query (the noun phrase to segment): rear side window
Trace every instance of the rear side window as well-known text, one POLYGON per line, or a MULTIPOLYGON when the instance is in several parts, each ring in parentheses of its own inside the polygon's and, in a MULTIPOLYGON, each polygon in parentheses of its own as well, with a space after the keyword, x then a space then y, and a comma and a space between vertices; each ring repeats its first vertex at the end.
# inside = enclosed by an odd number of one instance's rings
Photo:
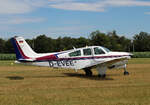
POLYGON ((101 48, 97 47, 95 48, 94 49, 94 54, 97 55, 101 54, 105 54, 105 53, 101 48))
POLYGON ((92 55, 92 52, 90 48, 86 48, 88 49, 83 49, 83 54, 86 55, 92 55))
POLYGON ((69 53, 69 55, 70 57, 81 56, 81 51, 79 50, 77 51, 76 51, 69 53))

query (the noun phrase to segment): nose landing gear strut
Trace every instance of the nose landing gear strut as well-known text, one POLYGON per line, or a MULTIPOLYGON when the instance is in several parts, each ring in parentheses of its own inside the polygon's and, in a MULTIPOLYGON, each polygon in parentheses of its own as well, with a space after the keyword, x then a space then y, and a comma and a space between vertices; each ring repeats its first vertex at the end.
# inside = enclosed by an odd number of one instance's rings
POLYGON ((124 75, 129 75, 129 73, 126 68, 126 63, 124 66, 124 75))

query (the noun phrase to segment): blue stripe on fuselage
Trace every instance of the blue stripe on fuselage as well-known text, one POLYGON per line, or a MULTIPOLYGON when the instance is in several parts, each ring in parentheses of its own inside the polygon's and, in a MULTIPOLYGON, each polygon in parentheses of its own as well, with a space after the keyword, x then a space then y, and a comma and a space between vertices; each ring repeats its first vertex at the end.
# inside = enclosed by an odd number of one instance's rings
POLYGON ((24 59, 20 52, 17 44, 15 38, 12 38, 11 41, 14 47, 16 55, 17 60, 20 59, 24 59))

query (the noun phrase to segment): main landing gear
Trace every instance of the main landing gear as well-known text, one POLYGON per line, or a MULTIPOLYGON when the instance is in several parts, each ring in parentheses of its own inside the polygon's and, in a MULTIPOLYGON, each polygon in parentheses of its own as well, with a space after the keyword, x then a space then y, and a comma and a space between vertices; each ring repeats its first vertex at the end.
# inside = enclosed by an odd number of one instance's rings
POLYGON ((104 66, 99 67, 98 65, 97 69, 98 73, 98 77, 103 78, 107 77, 106 76, 106 72, 107 68, 108 67, 104 66))
MULTIPOLYGON (((98 73, 98 77, 103 78, 107 77, 106 76, 106 72, 107 68, 106 66, 101 66, 103 67, 97 67, 98 73)), ((85 68, 84 71, 85 71, 85 75, 91 77, 93 73, 92 74, 91 68, 85 68)))
POLYGON ((92 76, 93 72, 92 74, 91 68, 85 68, 84 71, 85 71, 85 75, 88 76, 92 76))
POLYGON ((106 76, 106 74, 100 75, 102 74, 98 74, 98 77, 101 78, 105 78, 106 76))

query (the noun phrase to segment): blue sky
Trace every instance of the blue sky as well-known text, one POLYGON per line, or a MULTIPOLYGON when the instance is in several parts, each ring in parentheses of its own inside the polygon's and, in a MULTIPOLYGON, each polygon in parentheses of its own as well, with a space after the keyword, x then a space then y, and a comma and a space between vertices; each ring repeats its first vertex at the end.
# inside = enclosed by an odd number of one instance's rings
POLYGON ((32 38, 38 36, 36 35, 45 34, 53 38, 68 36, 75 37, 89 37, 90 33, 94 31, 99 30, 106 33, 111 31, 116 30, 119 35, 123 35, 131 39, 133 35, 139 33, 140 31, 144 31, 150 33, 150 0, 0 0, 0 37, 5 38, 9 38, 15 35, 22 36, 26 38, 32 38))

